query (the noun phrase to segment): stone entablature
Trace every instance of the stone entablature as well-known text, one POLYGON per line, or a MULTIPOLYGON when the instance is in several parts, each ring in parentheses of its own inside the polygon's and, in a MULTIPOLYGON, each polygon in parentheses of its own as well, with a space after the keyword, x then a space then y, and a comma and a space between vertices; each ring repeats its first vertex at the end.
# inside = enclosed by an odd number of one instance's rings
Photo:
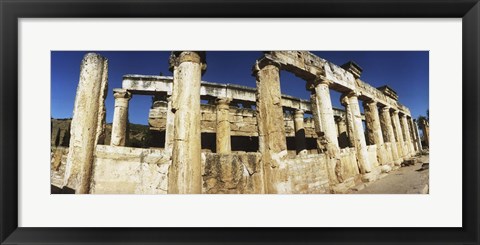
POLYGON ((387 96, 377 89, 355 77, 353 74, 338 66, 315 55, 307 51, 267 51, 262 59, 266 59, 279 64, 284 70, 290 71, 308 82, 314 80, 318 77, 331 82, 330 88, 339 92, 356 91, 360 98, 373 99, 385 106, 393 107, 410 116, 410 111, 404 106, 397 101, 387 96))

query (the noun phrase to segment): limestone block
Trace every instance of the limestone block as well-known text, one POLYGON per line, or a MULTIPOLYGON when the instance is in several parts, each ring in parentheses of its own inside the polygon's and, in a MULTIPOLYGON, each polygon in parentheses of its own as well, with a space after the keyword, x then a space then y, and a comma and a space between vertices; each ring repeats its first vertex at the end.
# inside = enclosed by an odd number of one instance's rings
POLYGON ((260 154, 256 153, 241 153, 225 154, 207 153, 205 156, 203 179, 203 193, 212 194, 259 194, 264 193, 264 190, 262 174, 262 166, 260 162, 260 154))
POLYGON ((202 120, 209 121, 215 121, 216 119, 216 114, 212 113, 208 113, 204 112, 202 114, 202 120))
POLYGON ((171 163, 170 159, 163 150, 159 150, 112 146, 98 146, 96 151, 91 190, 91 194, 166 194, 168 183, 168 168, 171 163))

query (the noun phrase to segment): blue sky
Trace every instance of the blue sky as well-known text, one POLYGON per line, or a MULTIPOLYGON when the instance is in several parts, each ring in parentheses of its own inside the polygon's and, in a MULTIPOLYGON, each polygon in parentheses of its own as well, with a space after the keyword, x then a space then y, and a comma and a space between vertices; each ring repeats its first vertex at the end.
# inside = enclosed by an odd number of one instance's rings
MULTIPOLYGON (((82 59, 87 52, 96 52, 108 58, 109 62, 108 95, 106 100, 107 118, 108 123, 112 122, 114 108, 113 89, 121 87, 122 76, 126 74, 163 75, 173 75, 168 70, 168 63, 169 51, 51 51, 51 117, 56 118, 71 118, 82 59)), ((420 115, 425 115, 429 105, 429 56, 428 51, 312 51, 313 53, 338 65, 353 60, 363 68, 361 79, 374 87, 378 87, 386 84, 393 88, 399 96, 399 102, 410 108, 412 116, 416 118, 420 115)), ((256 60, 263 54, 259 51, 207 51, 207 70, 201 80, 212 82, 237 84, 251 87, 255 87, 255 79, 251 74, 251 69, 256 60)), ((149 107, 151 106, 151 96, 134 95, 129 104, 129 122, 147 125, 149 107)), ((305 90, 305 82, 291 74, 282 70, 280 78, 282 93, 309 100, 309 92, 305 90)), ((343 108, 339 102, 340 93, 331 91, 332 103, 334 107, 343 108)))

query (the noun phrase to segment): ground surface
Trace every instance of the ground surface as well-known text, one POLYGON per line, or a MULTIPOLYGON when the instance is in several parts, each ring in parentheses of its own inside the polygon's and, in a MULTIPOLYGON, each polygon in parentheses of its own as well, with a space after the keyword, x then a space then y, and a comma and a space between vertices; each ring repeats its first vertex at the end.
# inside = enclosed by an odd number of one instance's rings
POLYGON ((371 183, 366 184, 364 188, 360 190, 350 192, 353 194, 424 194, 428 193, 429 175, 429 171, 428 167, 429 159, 429 155, 423 155, 418 157, 418 161, 414 165, 402 167, 399 169, 391 172, 383 178, 371 183))

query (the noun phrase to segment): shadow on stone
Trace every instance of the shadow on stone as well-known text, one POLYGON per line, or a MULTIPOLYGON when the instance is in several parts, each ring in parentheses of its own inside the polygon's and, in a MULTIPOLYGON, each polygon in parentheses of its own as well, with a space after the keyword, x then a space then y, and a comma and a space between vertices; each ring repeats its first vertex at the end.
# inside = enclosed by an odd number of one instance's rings
POLYGON ((75 194, 75 190, 67 187, 62 188, 56 187, 58 186, 51 185, 51 194, 75 194))

